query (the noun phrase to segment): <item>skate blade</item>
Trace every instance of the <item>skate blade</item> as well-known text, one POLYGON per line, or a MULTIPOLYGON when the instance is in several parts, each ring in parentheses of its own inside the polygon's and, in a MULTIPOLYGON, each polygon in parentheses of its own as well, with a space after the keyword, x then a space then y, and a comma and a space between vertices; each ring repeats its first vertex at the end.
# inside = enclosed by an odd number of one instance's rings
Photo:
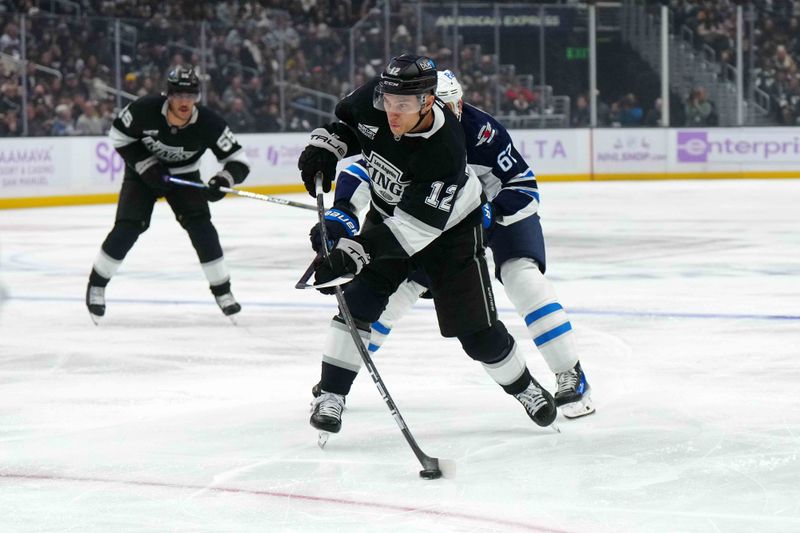
POLYGON ((90 312, 90 317, 95 326, 99 325, 99 322, 102 317, 98 315, 96 315, 90 312))
POLYGON ((595 410, 590 396, 586 395, 581 400, 563 405, 559 408, 563 416, 568 419, 574 419, 593 414, 595 410))
POLYGON ((234 315, 225 315, 231 322, 234 326, 238 326, 238 323, 235 317, 236 317, 235 313, 234 315))
POLYGON ((552 428, 555 432, 560 434, 561 432, 561 431, 558 425, 554 422, 548 427, 552 428))
POLYGON ((320 448, 320 449, 324 449, 327 443, 330 436, 330 433, 326 431, 320 431, 318 435, 318 439, 317 443, 320 448))

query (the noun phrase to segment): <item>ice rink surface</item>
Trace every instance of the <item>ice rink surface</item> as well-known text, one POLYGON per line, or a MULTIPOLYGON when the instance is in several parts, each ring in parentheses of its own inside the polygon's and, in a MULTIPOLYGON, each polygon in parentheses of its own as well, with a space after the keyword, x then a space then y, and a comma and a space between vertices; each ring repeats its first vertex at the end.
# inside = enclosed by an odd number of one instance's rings
MULTIPOLYGON (((598 413, 572 422, 559 417, 561 434, 534 426, 521 407, 461 352, 457 341, 440 338, 431 305, 425 301, 397 326, 375 361, 420 446, 430 455, 452 459, 458 464, 457 478, 426 482, 418 477, 419 466, 369 377, 362 371, 348 400, 342 431, 321 451, 308 421, 311 386, 318 380, 322 342, 335 306, 333 298, 292 288, 312 257, 306 236, 316 213, 245 199, 227 199, 212 206, 242 311, 235 327, 216 308, 188 239, 165 203, 157 204, 151 229, 141 237, 107 290, 108 312, 100 326, 92 325, 83 302, 90 265, 113 221, 114 205, 0 211, 0 281, 8 295, 0 310, 0 532, 309 532, 398 531, 671 532, 800 531, 800 181, 743 181, 542 183, 542 212, 549 253, 549 275, 571 317, 598 413)), ((552 391, 554 381, 501 288, 495 284, 502 319, 527 351, 531 371, 552 391)))

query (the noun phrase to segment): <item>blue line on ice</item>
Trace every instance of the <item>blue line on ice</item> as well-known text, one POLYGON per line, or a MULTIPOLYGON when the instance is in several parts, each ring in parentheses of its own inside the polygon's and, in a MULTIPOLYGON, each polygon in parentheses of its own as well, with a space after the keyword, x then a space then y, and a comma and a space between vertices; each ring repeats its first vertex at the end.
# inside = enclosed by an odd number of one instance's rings
MULTIPOLYGON (((730 313, 677 312, 655 311, 636 311, 568 308, 567 312, 572 315, 625 316, 694 319, 724 319, 747 320, 800 321, 800 314, 764 314, 730 313)), ((278 301, 272 302, 242 301, 244 307, 315 309, 337 309, 337 304, 305 303, 278 301)), ((201 305, 216 305, 213 299, 203 300, 183 300, 123 299, 114 298, 107 300, 112 304, 132 304, 201 305)), ((84 302, 83 298, 69 297, 12 295, 7 295, 7 301, 56 302, 84 302)), ((516 313, 516 309, 499 307, 497 311, 516 313)), ((432 305, 424 304, 416 307, 422 309, 434 309, 432 305)))

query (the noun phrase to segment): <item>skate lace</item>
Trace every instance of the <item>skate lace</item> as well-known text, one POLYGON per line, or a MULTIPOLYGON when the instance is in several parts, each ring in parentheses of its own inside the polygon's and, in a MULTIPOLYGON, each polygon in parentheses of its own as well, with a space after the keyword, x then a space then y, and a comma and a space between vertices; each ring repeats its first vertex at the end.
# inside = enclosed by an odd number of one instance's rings
POLYGON ((229 292, 218 296, 214 296, 220 308, 224 309, 224 308, 228 307, 237 303, 233 295, 229 292))
POLYGON ((104 287, 92 286, 89 289, 89 305, 105 305, 104 294, 104 287))
POLYGON ((333 393, 327 393, 323 392, 318 398, 316 403, 317 407, 316 411, 318 415, 331 417, 339 419, 343 410, 344 404, 344 396, 333 393))
POLYGON ((542 390, 534 385, 530 385, 527 389, 515 396, 519 401, 523 403, 528 410, 532 413, 536 413, 541 408, 547 405, 548 403, 546 399, 542 394, 542 390))
POLYGON ((571 368, 570 370, 563 372, 557 374, 557 383, 558 389, 557 393, 567 392, 571 392, 577 389, 577 384, 579 379, 578 372, 571 368))

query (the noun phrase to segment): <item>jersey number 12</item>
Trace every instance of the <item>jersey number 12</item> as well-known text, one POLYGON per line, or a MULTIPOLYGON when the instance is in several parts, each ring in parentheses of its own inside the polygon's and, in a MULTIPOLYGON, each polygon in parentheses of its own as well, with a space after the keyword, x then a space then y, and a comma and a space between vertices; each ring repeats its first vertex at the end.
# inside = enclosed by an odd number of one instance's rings
POLYGON ((451 208, 451 203, 457 189, 457 185, 451 185, 446 189, 444 198, 440 201, 439 198, 445 183, 437 181, 431 184, 432 189, 430 194, 426 197, 425 202, 426 204, 444 211, 449 212, 451 208))

